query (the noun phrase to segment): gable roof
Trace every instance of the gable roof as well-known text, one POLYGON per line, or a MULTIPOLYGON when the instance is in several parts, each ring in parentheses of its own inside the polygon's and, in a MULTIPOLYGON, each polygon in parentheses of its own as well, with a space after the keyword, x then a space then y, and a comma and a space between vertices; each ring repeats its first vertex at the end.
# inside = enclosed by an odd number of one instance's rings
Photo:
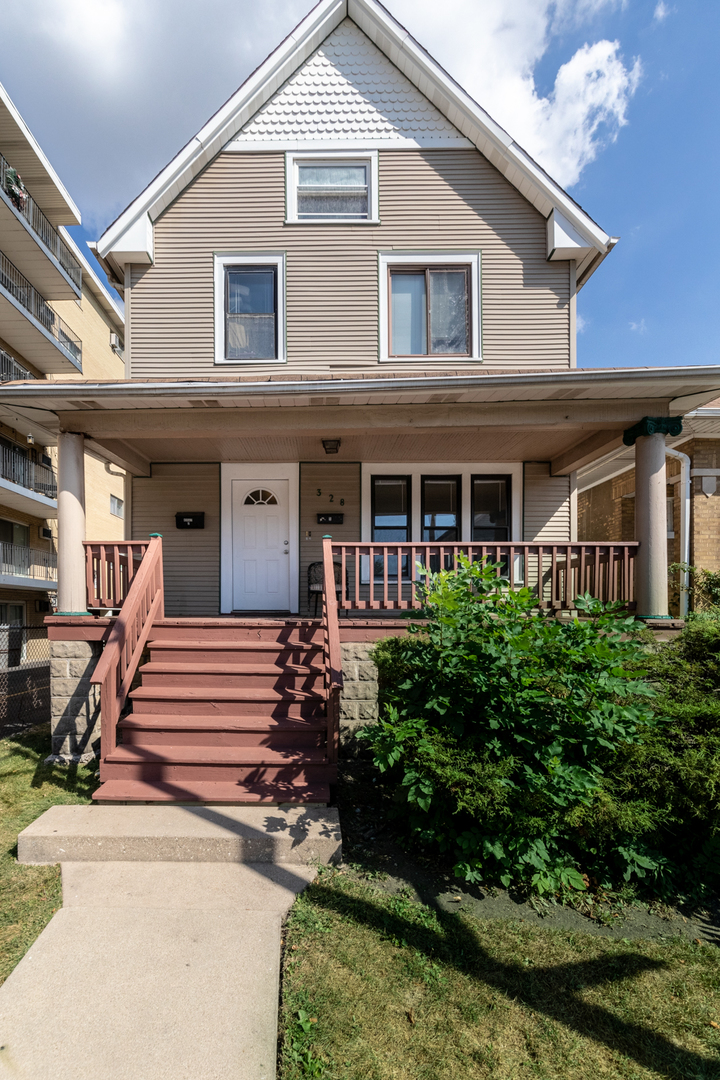
POLYGON ((548 259, 576 259, 578 288, 583 284, 616 242, 473 100, 376 0, 321 0, 306 17, 101 236, 97 243, 97 256, 122 280, 124 264, 153 262, 153 223, 220 151, 233 141, 316 52, 348 17, 405 78, 461 136, 478 149, 548 221, 548 259))

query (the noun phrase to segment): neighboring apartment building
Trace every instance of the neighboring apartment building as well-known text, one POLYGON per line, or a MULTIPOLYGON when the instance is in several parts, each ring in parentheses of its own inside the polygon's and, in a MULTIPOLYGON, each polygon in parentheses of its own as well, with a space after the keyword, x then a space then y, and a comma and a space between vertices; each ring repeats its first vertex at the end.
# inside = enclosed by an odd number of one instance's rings
MULTIPOLYGON (((79 212, 6 92, 0 84, 0 378, 5 385, 21 381, 116 379, 123 376, 124 317, 120 308, 63 226, 81 222, 79 212)), ((0 624, 40 625, 53 604, 57 586, 57 441, 45 428, 46 415, 34 409, 15 412, 4 407, 0 393, 0 624)), ((90 449, 86 451, 87 537, 123 538, 124 476, 115 466, 110 473, 103 459, 90 449)))

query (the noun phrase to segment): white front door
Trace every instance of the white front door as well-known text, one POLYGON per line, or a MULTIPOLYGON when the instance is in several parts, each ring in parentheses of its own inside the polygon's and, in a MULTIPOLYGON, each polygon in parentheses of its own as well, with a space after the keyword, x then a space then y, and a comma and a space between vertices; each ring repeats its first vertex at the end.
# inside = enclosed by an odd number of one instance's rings
POLYGON ((289 481, 284 479, 232 480, 232 543, 233 611, 286 611, 290 609, 290 576, 289 481))

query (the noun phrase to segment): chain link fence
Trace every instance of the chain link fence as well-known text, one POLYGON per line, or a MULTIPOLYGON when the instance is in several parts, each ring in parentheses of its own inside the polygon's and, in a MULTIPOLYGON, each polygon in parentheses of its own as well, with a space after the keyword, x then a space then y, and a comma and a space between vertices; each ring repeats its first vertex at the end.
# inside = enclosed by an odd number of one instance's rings
POLYGON ((47 627, 43 626, 28 626, 8 624, 0 624, 0 736, 6 736, 50 719, 50 652, 47 627))

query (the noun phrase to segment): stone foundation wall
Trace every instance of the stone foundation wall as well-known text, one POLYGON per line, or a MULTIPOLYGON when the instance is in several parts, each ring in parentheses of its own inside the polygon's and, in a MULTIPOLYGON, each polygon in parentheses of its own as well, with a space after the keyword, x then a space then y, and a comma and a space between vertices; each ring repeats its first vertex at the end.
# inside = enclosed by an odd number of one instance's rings
POLYGON ((90 680, 102 651, 102 644, 98 642, 74 641, 50 641, 51 736, 52 756, 65 762, 87 761, 100 754, 100 687, 91 685, 90 680))
POLYGON ((347 741, 360 726, 378 719, 378 675, 376 666, 368 657, 375 643, 369 642, 342 643, 342 668, 344 685, 340 700, 340 734, 341 742, 347 741))

